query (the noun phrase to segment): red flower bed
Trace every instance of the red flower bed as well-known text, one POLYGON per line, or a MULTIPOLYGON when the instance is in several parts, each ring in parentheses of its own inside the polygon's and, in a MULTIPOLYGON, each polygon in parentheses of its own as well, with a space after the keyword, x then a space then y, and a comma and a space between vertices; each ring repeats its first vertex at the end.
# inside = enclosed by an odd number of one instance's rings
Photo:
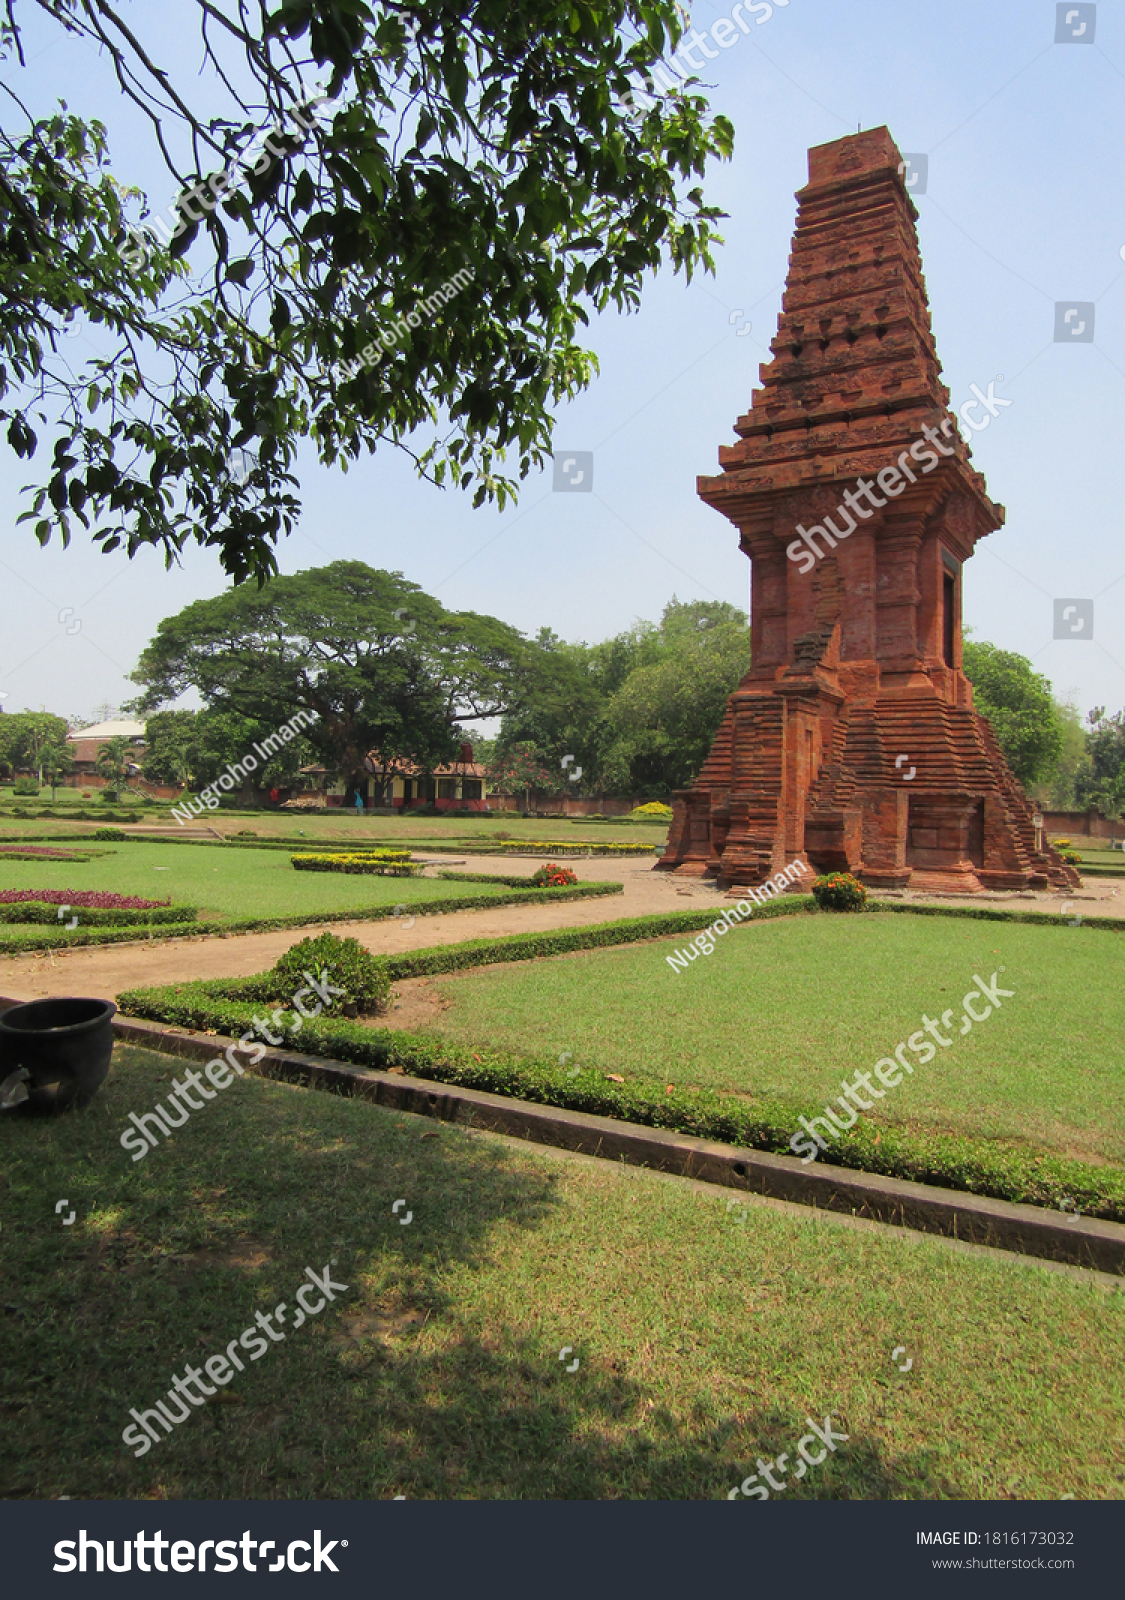
POLYGON ((150 909, 170 905, 171 900, 152 900, 100 891, 51 890, 0 890, 0 903, 11 904, 31 901, 39 903, 56 904, 106 909, 150 909))
POLYGON ((13 844, 0 845, 0 854, 17 853, 22 856, 29 856, 68 860, 81 859, 71 850, 40 846, 13 844))

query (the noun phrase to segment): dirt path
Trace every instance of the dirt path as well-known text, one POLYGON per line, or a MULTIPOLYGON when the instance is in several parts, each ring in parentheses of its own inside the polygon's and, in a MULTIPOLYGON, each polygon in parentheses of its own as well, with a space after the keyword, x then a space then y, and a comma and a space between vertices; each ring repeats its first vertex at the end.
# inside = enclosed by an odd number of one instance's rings
MULTIPOLYGON (((268 969, 291 945, 326 928, 342 937, 353 936, 374 953, 385 954, 478 938, 587 925, 653 913, 723 904, 723 895, 698 880, 682 881, 629 858, 588 858, 570 864, 582 880, 623 882, 624 894, 543 906, 527 905, 421 916, 407 926, 407 919, 337 923, 220 938, 175 939, 144 944, 81 948, 0 958, 0 995, 21 1000, 64 994, 115 997, 121 990, 184 980, 246 975, 268 969)), ((519 858, 498 865, 495 856, 466 857, 463 870, 530 875, 539 863, 519 858)), ((435 866, 450 866, 449 858, 437 858, 435 866)))
MULTIPOLYGON (((706 881, 653 871, 650 861, 592 857, 570 863, 583 880, 623 882, 623 895, 544 906, 529 905, 421 916, 407 927, 407 919, 328 924, 329 932, 355 937, 374 953, 386 954, 477 938, 587 925, 654 913, 722 906, 727 898, 706 881)), ((196 979, 246 975, 269 968, 292 944, 325 928, 314 923, 308 927, 221 938, 195 938, 0 957, 0 995, 20 1000, 65 994, 114 997, 123 989, 196 979)), ((958 904, 1053 911, 1072 919, 1082 914, 1125 915, 1125 880, 1091 879, 1082 889, 1063 894, 1023 893, 981 895, 960 899, 900 895, 923 903, 958 904)), ((498 872, 495 856, 465 858, 465 871, 498 872)), ((504 863, 510 873, 533 872, 536 863, 518 858, 504 863)), ((434 867, 451 865, 449 858, 431 858, 434 867)))

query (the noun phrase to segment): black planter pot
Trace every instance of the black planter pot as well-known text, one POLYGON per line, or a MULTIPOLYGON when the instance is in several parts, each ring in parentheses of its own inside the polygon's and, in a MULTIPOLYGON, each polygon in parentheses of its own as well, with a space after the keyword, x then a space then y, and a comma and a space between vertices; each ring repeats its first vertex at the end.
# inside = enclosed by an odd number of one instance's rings
POLYGON ((8 1107, 24 1100, 21 1082, 31 1107, 58 1110, 90 1102, 108 1073, 113 1045, 112 1020, 117 1008, 113 1002, 91 998, 59 997, 18 1004, 0 1014, 0 1087, 6 1088, 5 1102, 8 1107))

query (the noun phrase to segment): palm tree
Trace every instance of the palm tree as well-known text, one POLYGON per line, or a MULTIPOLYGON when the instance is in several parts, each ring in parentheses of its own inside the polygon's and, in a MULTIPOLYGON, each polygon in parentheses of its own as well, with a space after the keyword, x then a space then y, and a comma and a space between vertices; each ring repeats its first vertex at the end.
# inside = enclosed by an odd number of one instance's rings
POLYGON ((119 793, 127 787, 129 742, 125 737, 115 736, 106 741, 99 748, 95 769, 106 781, 107 788, 111 787, 119 793))
POLYGON ((50 778, 52 803, 56 800, 57 783, 59 778, 70 772, 73 767, 73 755, 67 744, 57 744, 47 747, 43 754, 43 768, 50 778))

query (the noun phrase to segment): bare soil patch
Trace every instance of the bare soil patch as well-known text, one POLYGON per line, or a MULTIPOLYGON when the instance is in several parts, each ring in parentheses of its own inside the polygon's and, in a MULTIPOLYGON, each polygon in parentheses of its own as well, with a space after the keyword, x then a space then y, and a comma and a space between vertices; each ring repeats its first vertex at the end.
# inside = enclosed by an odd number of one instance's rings
POLYGON ((397 981, 394 986, 394 998, 390 1010, 386 1013, 361 1019, 372 1027, 398 1029, 409 1031, 423 1031, 452 1006, 452 1001, 442 994, 432 979, 424 978, 397 981))
POLYGON ((272 1259, 272 1252, 268 1245, 260 1241, 241 1239, 220 1247, 204 1248, 169 1258, 184 1276, 188 1276, 206 1268, 215 1267, 246 1271, 253 1271, 266 1264, 272 1259))

